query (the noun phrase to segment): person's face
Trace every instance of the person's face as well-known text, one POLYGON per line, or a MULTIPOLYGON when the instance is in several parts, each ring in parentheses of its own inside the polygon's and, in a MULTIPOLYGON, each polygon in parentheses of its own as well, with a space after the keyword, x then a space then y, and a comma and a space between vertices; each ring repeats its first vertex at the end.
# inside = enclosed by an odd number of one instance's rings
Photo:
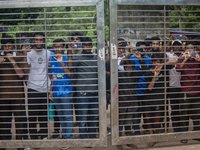
POLYGON ((61 41, 60 43, 54 44, 53 47, 55 54, 63 54, 65 49, 65 48, 62 43, 61 41))
POLYGON ((159 51, 160 43, 159 41, 152 41, 151 45, 152 49, 152 51, 159 51))
POLYGON ((132 66, 126 66, 124 67, 125 71, 130 71, 125 73, 129 74, 127 75, 129 75, 133 72, 130 72, 134 70, 134 67, 132 66))
POLYGON ((162 45, 162 42, 160 42, 159 49, 160 52, 164 52, 164 45, 162 45))
POLYGON ((130 51, 130 53, 135 54, 137 51, 137 49, 131 48, 130 51))
POLYGON ((92 44, 90 43, 84 43, 83 46, 83 51, 86 53, 91 53, 92 48, 92 44))
POLYGON ((45 40, 43 35, 35 35, 35 38, 33 39, 33 43, 35 43, 34 47, 36 48, 34 49, 41 49, 39 50, 43 49, 45 40))
POLYGON ((79 43, 80 42, 80 38, 76 37, 73 37, 73 38, 72 42, 77 43, 79 43))
POLYGON ((173 51, 179 53, 180 53, 180 52, 182 49, 182 45, 178 44, 180 43, 175 42, 173 46, 173 51))
POLYGON ((7 55, 5 53, 11 53, 12 55, 13 51, 11 50, 15 50, 15 46, 10 42, 7 42, 6 45, 2 45, 2 49, 4 52, 4 55, 7 55))
POLYGON ((123 55, 125 52, 125 48, 118 48, 118 55, 119 57, 123 56, 123 55))
POLYGON ((144 52, 145 52, 145 46, 147 45, 141 45, 138 47, 142 47, 144 52))
POLYGON ((150 47, 145 47, 143 48, 144 52, 150 52, 151 51, 150 47))
POLYGON ((157 66, 160 66, 162 62, 160 61, 162 60, 151 60, 152 63, 154 68, 157 66))
POLYGON ((194 46, 191 44, 190 44, 186 46, 186 52, 190 51, 190 52, 194 51, 194 46))

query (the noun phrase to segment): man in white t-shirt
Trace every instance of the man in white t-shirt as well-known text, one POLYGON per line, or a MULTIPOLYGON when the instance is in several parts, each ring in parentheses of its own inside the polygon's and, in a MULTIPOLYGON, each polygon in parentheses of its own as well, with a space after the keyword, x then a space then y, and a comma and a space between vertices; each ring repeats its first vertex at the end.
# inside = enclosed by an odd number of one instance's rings
POLYGON ((31 138, 32 139, 36 139, 40 138, 43 139, 47 137, 48 130, 47 127, 47 99, 48 101, 47 94, 50 89, 50 84, 51 82, 48 74, 48 70, 49 62, 51 59, 51 55, 50 51, 44 49, 45 37, 44 33, 40 32, 38 32, 33 35, 34 39, 33 40, 34 45, 33 49, 30 50, 32 51, 27 53, 27 61, 30 66, 29 72, 28 83, 27 81, 28 95, 28 100, 29 120, 29 131, 31 138), (36 124, 37 118, 38 116, 38 121, 40 125, 40 130, 41 131, 37 132, 36 124))

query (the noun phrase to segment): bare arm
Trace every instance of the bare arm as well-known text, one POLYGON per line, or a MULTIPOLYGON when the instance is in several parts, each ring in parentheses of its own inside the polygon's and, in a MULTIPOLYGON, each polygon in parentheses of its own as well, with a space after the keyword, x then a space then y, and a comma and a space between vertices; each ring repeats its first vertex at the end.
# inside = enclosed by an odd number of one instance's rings
POLYGON ((151 89, 153 89, 155 84, 156 78, 160 73, 161 68, 155 68, 154 75, 154 77, 153 77, 151 82, 148 86, 148 90, 151 91, 153 90, 151 89))
POLYGON ((123 58, 120 63, 120 65, 123 65, 126 60, 130 58, 133 54, 129 54, 123 58))
POLYGON ((108 54, 105 61, 107 63, 105 64, 110 64, 110 54, 108 54))
POLYGON ((50 91, 49 96, 49 98, 52 102, 53 100, 53 76, 50 71, 50 69, 48 69, 49 77, 51 81, 50 91))
POLYGON ((63 63, 63 58, 62 54, 55 54, 56 57, 53 58, 57 60, 56 61, 60 62, 60 63, 63 68, 63 69, 67 76, 71 76, 71 74, 70 69, 69 69, 66 67, 64 61, 63 63))
POLYGON ((23 69, 21 69, 15 61, 12 54, 8 53, 6 55, 9 61, 13 64, 13 68, 14 68, 17 75, 21 78, 23 78, 24 74, 23 69))
POLYGON ((67 65, 69 68, 70 71, 72 69, 69 67, 72 67, 72 50, 69 50, 73 47, 72 46, 70 43, 68 46, 69 49, 67 51, 68 56, 67 65))
POLYGON ((156 79, 155 75, 152 79, 151 83, 148 85, 148 90, 151 91, 152 91, 153 88, 155 84, 156 79))

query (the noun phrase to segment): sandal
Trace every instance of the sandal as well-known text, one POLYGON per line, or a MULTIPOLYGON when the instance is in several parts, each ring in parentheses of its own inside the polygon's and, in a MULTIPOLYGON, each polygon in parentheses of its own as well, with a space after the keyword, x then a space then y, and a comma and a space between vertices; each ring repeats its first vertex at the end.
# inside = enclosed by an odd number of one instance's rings
POLYGON ((147 144, 148 147, 152 147, 159 142, 151 142, 147 144))
POLYGON ((181 143, 185 144, 189 141, 186 139, 184 139, 180 141, 181 143))
POLYGON ((117 145, 117 149, 122 150, 123 150, 123 146, 121 145, 117 145))
POLYGON ((127 146, 133 148, 133 149, 137 149, 138 147, 136 145, 132 144, 127 144, 127 146))

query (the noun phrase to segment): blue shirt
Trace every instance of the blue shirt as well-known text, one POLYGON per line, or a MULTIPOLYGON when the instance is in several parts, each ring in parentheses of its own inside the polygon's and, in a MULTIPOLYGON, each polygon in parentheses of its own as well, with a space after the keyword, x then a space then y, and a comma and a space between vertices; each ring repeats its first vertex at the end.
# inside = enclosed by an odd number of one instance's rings
MULTIPOLYGON (((63 68, 60 63, 61 62, 56 61, 54 57, 52 55, 52 59, 50 64, 51 68, 50 72, 52 73, 53 77, 53 96, 56 97, 63 97, 70 93, 72 90, 71 75, 70 77, 66 75, 63 68)), ((67 68, 67 62, 66 62, 68 58, 67 56, 63 56, 63 62, 67 68)))
MULTIPOLYGON (((141 75, 144 76, 140 78, 139 81, 140 83, 137 85, 138 90, 139 88, 141 89, 136 91, 136 94, 141 95, 143 95, 145 91, 146 87, 145 78, 144 79, 145 74, 141 75)), ((136 56, 133 55, 129 58, 132 59, 135 61, 135 65, 136 65, 134 70, 140 70, 141 69, 140 65, 139 60, 136 56)), ((146 62, 148 69, 150 69, 152 67, 151 58, 145 55, 144 56, 143 60, 146 62)))

